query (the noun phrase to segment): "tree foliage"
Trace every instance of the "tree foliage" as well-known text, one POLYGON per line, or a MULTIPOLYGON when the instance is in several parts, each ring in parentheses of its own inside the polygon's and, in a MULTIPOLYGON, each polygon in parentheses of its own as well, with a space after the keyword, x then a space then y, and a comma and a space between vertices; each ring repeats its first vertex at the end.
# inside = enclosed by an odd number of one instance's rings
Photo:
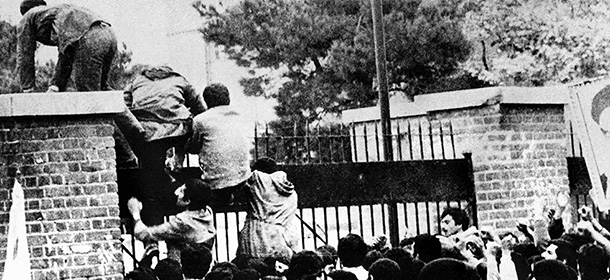
POLYGON ((17 28, 4 20, 0 20, 0 94, 15 92, 19 92, 20 88, 16 78, 16 52, 15 52, 17 44, 17 28))
POLYGON ((610 34, 607 27, 610 20, 610 7, 608 1, 578 0, 473 0, 469 2, 471 9, 466 15, 464 21, 464 30, 471 40, 480 42, 488 48, 481 56, 472 58, 464 67, 485 79, 497 84, 535 86, 549 84, 563 83, 607 74, 610 58, 610 34))
MULTIPOLYGON (((276 113, 284 123, 317 121, 329 114, 334 115, 345 109, 374 105, 378 96, 373 87, 376 74, 370 1, 356 0, 245 0, 223 12, 212 9, 198 9, 208 20, 202 31, 205 38, 223 47, 231 59, 243 66, 251 67, 253 76, 242 81, 246 94, 278 98, 276 113)), ((389 84, 391 88, 397 88, 409 94, 417 94, 454 89, 455 85, 464 87, 464 83, 454 83, 446 81, 452 79, 463 80, 464 73, 459 71, 459 65, 469 57, 470 45, 461 31, 460 16, 454 2, 438 1, 433 4, 422 4, 421 0, 386 0, 383 7, 386 40, 389 84)))

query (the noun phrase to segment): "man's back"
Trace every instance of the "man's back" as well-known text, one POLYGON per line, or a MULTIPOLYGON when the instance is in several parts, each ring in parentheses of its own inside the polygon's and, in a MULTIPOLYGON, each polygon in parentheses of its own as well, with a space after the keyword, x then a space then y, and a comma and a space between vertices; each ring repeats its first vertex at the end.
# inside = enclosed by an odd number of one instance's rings
POLYGON ((197 95, 193 88, 185 78, 179 74, 174 72, 169 67, 157 67, 144 71, 138 75, 126 90, 125 93, 130 95, 131 103, 130 110, 141 123, 145 130, 145 139, 148 141, 185 135, 190 131, 190 125, 189 118, 193 115, 201 114, 205 109, 205 104, 201 95, 197 95))
POLYGON ((193 134, 187 145, 188 153, 199 154, 199 161, 202 172, 202 180, 209 185, 212 190, 225 188, 237 185, 243 182, 251 176, 249 158, 249 154, 252 144, 250 140, 245 133, 249 131, 249 127, 244 127, 245 120, 240 115, 237 111, 233 110, 230 106, 218 106, 196 116, 193 120, 193 134))

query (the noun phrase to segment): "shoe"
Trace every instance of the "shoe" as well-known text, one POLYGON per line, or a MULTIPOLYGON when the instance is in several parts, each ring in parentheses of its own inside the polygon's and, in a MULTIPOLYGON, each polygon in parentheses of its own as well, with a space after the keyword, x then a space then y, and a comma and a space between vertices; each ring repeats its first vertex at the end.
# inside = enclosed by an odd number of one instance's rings
POLYGON ((116 168, 119 169, 139 169, 139 166, 136 158, 121 162, 117 162, 116 168))
POLYGON ((159 258, 159 251, 157 246, 156 244, 152 246, 148 246, 144 254, 143 258, 139 261, 139 265, 142 267, 146 267, 151 268, 153 261, 153 260, 156 256, 158 262, 159 258))

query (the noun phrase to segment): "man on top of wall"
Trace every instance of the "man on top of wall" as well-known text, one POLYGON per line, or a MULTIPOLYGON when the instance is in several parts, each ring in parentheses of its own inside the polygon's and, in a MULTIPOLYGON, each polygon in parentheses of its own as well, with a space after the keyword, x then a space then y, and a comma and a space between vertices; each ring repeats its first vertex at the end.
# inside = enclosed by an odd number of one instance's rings
POLYGON ((87 9, 78 6, 67 4, 48 6, 44 0, 24 0, 20 6, 20 11, 23 17, 18 26, 17 63, 21 86, 24 92, 32 92, 35 87, 35 54, 37 42, 51 46, 57 46, 59 55, 55 72, 50 85, 47 91, 65 91, 73 69, 77 91, 91 91, 108 90, 108 75, 114 57, 117 52, 117 40, 109 24, 99 16, 87 9))

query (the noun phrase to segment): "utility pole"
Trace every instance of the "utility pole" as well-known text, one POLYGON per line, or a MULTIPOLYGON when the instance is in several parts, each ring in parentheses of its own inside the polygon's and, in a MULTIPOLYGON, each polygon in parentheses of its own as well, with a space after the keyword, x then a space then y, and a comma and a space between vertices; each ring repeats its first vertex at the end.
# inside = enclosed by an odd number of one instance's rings
MULTIPOLYGON (((377 79, 380 114, 384 156, 384 161, 393 161, 392 141, 390 115, 387 72, 385 38, 382 5, 382 0, 371 0, 375 49, 377 79)), ((398 215, 397 202, 393 200, 388 202, 389 208, 389 233, 390 241, 393 246, 397 246, 399 242, 398 229, 398 215)))

